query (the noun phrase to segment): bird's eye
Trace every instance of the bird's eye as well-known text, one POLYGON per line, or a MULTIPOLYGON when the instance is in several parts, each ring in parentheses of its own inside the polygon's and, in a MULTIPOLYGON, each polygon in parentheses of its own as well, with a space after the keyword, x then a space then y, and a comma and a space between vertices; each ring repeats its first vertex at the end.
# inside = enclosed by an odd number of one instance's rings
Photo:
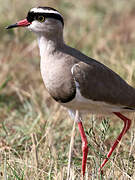
POLYGON ((37 15, 37 20, 40 22, 44 22, 45 21, 45 17, 40 15, 38 17, 37 15))

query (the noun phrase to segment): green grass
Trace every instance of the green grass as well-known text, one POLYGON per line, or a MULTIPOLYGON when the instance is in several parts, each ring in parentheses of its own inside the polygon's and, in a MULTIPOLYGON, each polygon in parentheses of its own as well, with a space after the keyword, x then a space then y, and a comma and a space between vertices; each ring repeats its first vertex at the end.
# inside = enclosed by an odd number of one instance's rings
MULTIPOLYGON (((39 62, 39 53, 35 36, 23 28, 7 31, 4 27, 26 17, 26 13, 32 7, 41 5, 46 6, 51 6, 58 9, 64 15, 65 23, 65 28, 64 32, 65 40, 68 44, 80 50, 89 56, 96 59, 105 64, 115 71, 130 84, 135 86, 135 32, 134 28, 135 10, 135 5, 134 0, 127 1, 123 0, 118 1, 114 0, 90 0, 78 1, 74 0, 70 1, 64 0, 29 1, 23 0, 18 2, 17 0, 11 1, 8 0, 4 1, 0 0, 1 5, 0 10, 1 17, 0 24, 0 37, 1 41, 0 46, 0 136, 0 180, 65 180, 67 176, 68 158, 71 134, 73 126, 73 120, 70 119, 66 110, 58 104, 54 102, 45 89, 40 73, 39 62)), ((104 172, 102 177, 98 177, 98 169, 114 140, 120 132, 123 126, 122 122, 113 116, 106 117, 89 115, 84 118, 84 125, 88 140, 89 146, 89 150, 87 166, 87 171, 85 179, 100 180, 98 179, 113 180, 135 180, 135 141, 134 132, 135 124, 134 122, 135 118, 134 114, 128 116, 132 119, 132 126, 130 130, 124 137, 121 143, 111 157, 109 161, 104 168, 104 172)), ((72 151, 72 160, 70 172, 71 175, 70 180, 76 180, 80 179, 81 173, 81 162, 82 158, 81 147, 81 141, 77 126, 75 132, 74 143, 72 151)))

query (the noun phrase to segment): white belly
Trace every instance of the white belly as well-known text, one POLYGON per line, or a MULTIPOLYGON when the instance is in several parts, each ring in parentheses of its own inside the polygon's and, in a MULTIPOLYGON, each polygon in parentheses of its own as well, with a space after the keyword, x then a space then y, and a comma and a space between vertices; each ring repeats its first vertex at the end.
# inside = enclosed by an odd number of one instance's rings
POLYGON ((72 110, 77 110, 81 112, 85 112, 95 114, 109 114, 115 112, 131 112, 132 110, 125 109, 124 110, 122 105, 115 105, 111 104, 101 101, 94 101, 86 98, 82 96, 78 88, 77 89, 75 98, 71 101, 67 103, 60 103, 64 106, 72 110))

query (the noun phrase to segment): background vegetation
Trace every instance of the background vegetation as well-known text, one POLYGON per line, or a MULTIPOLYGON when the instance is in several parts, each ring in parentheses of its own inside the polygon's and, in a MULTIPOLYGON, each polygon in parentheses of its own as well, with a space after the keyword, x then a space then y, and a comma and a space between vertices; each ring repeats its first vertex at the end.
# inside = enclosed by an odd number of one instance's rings
MULTIPOLYGON (((57 9, 63 14, 65 21, 65 28, 64 32, 65 40, 68 44, 80 50, 86 54, 96 59, 110 67, 119 74, 132 85, 135 87, 135 0, 118 0, 74 0, 70 1, 66 0, 38 0, 25 0, 21 1, 17 0, 0 0, 0 71, 0 165, 0 179, 5 180, 65 180, 67 176, 68 154, 73 122, 69 117, 67 111, 53 101, 46 91, 41 78, 39 66, 40 61, 36 38, 32 33, 23 28, 7 31, 4 27, 24 18, 30 8, 41 5, 53 7, 57 9)), ((122 122, 115 117, 111 116, 107 117, 90 115, 85 118, 84 125, 88 137, 89 147, 89 153, 87 167, 87 171, 85 179, 126 180, 131 180, 135 179, 135 139, 134 135, 135 117, 133 114, 128 117, 132 118, 132 126, 130 130, 123 139, 122 142, 114 153, 110 160, 104 168, 104 173, 102 177, 98 177, 98 169, 102 160, 107 153, 111 145, 123 126, 122 122)), ((74 145, 72 155, 72 165, 70 169, 70 180, 75 180, 80 179, 82 154, 81 153, 81 142, 78 130, 76 128, 74 145)))

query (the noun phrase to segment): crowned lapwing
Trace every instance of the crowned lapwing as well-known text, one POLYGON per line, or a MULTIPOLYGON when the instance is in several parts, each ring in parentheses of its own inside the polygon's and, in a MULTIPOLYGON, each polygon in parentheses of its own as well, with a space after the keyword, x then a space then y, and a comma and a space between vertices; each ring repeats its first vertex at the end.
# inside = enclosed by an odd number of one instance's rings
POLYGON ((20 21, 15 24, 8 26, 7 29, 18 27, 26 27, 37 35, 38 39, 38 43, 40 51, 41 61, 40 67, 43 80, 47 90, 52 97, 63 106, 67 107, 72 114, 74 114, 75 121, 77 122, 81 136, 82 142, 82 150, 83 154, 82 165, 82 169, 83 177, 85 174, 86 165, 88 149, 87 140, 83 127, 80 114, 83 112, 96 113, 110 114, 114 114, 124 121, 124 125, 123 130, 117 138, 110 150, 106 158, 101 165, 100 170, 101 170, 108 160, 114 150, 118 144, 122 137, 127 131, 130 127, 132 121, 120 113, 125 112, 135 112, 135 89, 129 85, 118 75, 110 69, 104 65, 97 61, 85 55, 79 51, 65 44, 63 36, 63 32, 64 24, 63 16, 56 10, 50 7, 38 7, 36 8, 32 8, 28 13, 26 19, 20 21))

